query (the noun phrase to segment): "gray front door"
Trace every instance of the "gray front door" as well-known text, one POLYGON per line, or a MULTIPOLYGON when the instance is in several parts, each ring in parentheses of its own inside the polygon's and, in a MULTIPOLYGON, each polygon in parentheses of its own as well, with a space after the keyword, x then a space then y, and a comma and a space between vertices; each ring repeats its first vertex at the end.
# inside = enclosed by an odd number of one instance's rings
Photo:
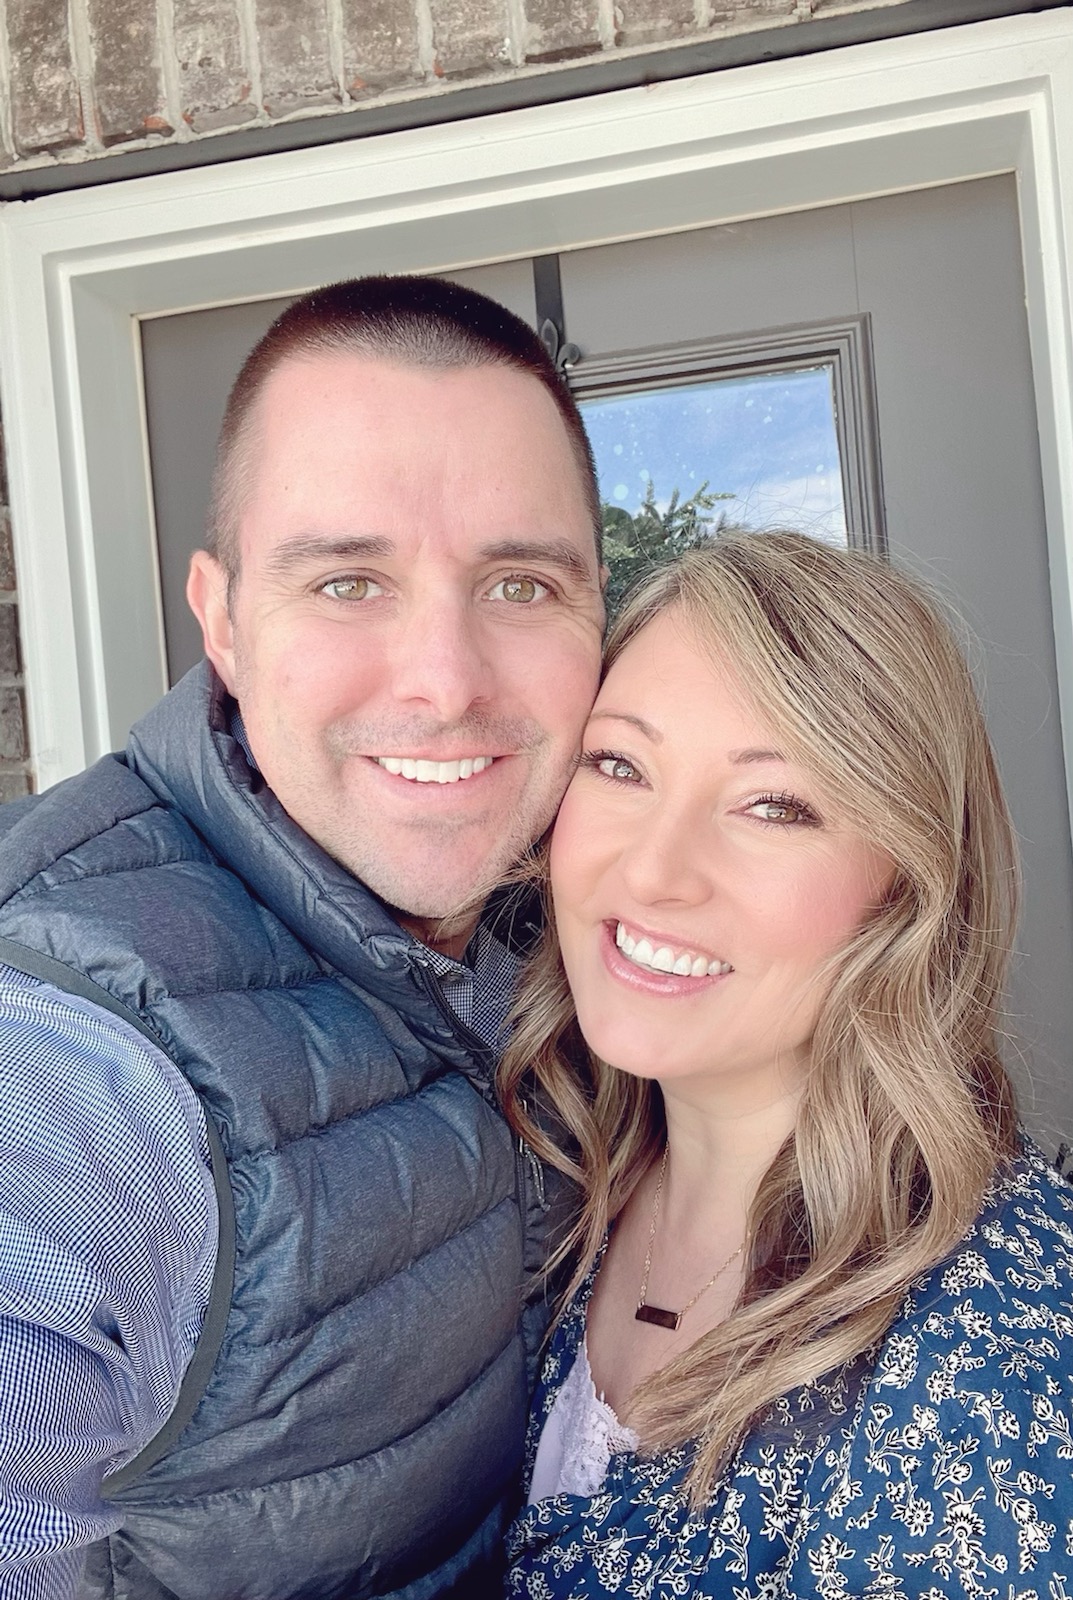
MULTIPOLYGON (((682 349, 735 347, 741 373, 760 368, 775 349, 806 351, 811 330, 826 349, 835 328, 864 327, 868 336, 844 357, 870 369, 841 374, 858 388, 853 417, 836 416, 841 447, 854 461, 819 460, 799 514, 813 516, 821 476, 828 490, 839 465, 847 496, 811 531, 837 538, 841 515, 850 534, 886 542, 892 558, 921 572, 967 619, 985 705, 1024 850, 1026 906, 1011 1001, 1010 1060, 1021 1082, 1026 1119, 1051 1150, 1073 1127, 1073 913, 1073 866, 1061 742, 1043 507, 1014 179, 999 178, 572 252, 559 257, 564 333, 582 352, 570 375, 581 396, 606 394, 608 372, 634 373, 622 393, 667 385, 682 349), (868 494, 878 483, 881 505, 868 508, 868 494)), ((169 656, 174 677, 196 658, 199 646, 180 597, 188 555, 200 540, 214 438, 229 384, 248 348, 284 303, 277 302, 157 319, 143 326, 148 413, 169 656)), ((530 263, 514 262, 455 275, 534 321, 537 314, 530 263)), ((747 445, 730 454, 716 424, 675 487, 727 488, 747 445)), ((792 522, 792 492, 749 503, 735 478, 741 520, 792 522)), ((600 465, 607 498, 632 491, 607 430, 607 452, 600 465)), ((738 382, 721 355, 711 380, 738 382)), ((784 437, 774 452, 776 473, 791 447, 784 437)), ((800 354, 798 370, 823 366, 800 354)), ((777 432, 779 407, 769 404, 771 428, 777 432)))

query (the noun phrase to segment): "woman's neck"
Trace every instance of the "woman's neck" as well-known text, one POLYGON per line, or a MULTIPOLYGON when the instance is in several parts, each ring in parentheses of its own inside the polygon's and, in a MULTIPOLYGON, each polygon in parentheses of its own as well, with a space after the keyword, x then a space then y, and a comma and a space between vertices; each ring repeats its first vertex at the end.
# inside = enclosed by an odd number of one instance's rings
POLYGON ((764 1083, 755 1074, 733 1086, 676 1082, 662 1084, 668 1132, 666 1158, 645 1174, 618 1219, 597 1279, 587 1318, 590 1363, 597 1386, 622 1418, 637 1384, 684 1351, 732 1312, 745 1271, 748 1219, 758 1185, 794 1125, 799 1092, 784 1075, 764 1083), (636 1317, 641 1302, 661 1316, 636 1317))
POLYGON ((667 1127, 667 1167, 664 1202, 667 1224, 672 1227, 676 1217, 727 1216, 728 1210, 739 1216, 743 1229, 760 1181, 794 1127, 801 1088, 777 1078, 766 1093, 734 1096, 697 1095, 679 1084, 662 1084, 667 1127))

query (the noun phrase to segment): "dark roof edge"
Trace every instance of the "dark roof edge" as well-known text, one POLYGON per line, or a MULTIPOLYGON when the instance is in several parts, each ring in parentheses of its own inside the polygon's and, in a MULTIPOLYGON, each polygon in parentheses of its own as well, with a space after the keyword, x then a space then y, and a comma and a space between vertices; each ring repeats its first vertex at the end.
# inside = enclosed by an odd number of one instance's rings
POLYGON ((173 171, 239 161, 266 154, 301 149, 575 99, 753 64, 810 55, 855 44, 937 30, 1002 17, 1072 7, 1073 0, 903 0, 902 4, 699 41, 636 54, 585 59, 562 68, 518 76, 352 110, 204 136, 200 138, 0 173, 0 202, 31 200, 45 195, 173 171))

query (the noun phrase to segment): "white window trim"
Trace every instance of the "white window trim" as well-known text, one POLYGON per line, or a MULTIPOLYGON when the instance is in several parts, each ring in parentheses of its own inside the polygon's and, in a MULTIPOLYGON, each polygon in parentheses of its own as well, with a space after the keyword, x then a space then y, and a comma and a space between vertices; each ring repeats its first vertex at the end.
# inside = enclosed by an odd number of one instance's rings
POLYGON ((12 203, 0 211, 0 370, 26 668, 30 737, 38 784, 47 785, 122 742, 128 725, 163 692, 165 677, 137 331, 141 317, 302 291, 315 283, 371 271, 446 269, 842 202, 1004 172, 1018 174, 1068 779, 1073 794, 1073 350, 1069 264, 1073 259, 1073 14, 1063 8, 579 100, 12 203))

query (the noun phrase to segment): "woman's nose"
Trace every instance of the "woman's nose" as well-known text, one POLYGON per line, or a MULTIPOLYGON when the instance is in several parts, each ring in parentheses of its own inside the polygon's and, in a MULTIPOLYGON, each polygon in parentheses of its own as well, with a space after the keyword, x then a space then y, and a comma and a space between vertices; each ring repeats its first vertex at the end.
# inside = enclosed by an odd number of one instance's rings
POLYGON ((661 903, 700 904, 710 896, 713 886, 710 859, 699 836, 700 824, 679 812, 666 811, 646 814, 620 855, 620 871, 624 885, 638 903, 654 905, 661 903))

